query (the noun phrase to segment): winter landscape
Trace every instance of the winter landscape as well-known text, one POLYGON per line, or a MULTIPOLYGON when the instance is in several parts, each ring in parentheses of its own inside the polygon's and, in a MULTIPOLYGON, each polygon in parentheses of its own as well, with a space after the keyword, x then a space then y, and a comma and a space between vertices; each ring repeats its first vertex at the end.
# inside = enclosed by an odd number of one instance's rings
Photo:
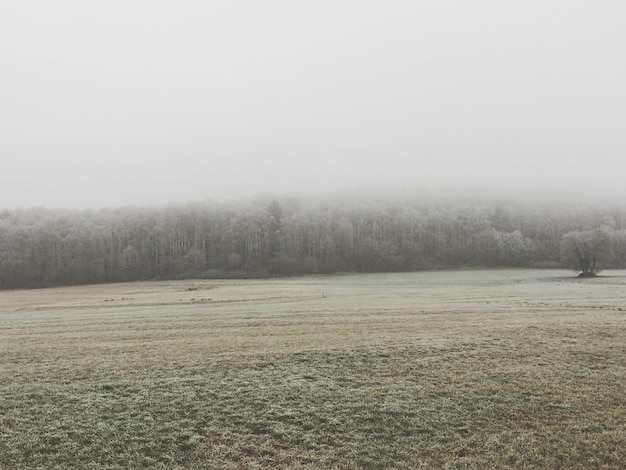
POLYGON ((626 2, 461 0, 419 1, 322 0, 132 1, 0 1, 0 469, 44 469, 626 469, 626 112, 626 2))

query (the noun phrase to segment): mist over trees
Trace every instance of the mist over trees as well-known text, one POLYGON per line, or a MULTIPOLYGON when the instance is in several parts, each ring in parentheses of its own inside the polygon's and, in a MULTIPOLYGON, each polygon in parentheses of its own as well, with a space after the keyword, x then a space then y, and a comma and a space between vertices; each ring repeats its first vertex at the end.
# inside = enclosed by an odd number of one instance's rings
POLYGON ((26 209, 0 211, 0 288, 33 287, 69 284, 113 282, 150 279, 256 277, 342 272, 383 272, 468 267, 564 267, 594 272, 597 268, 626 267, 626 207, 561 203, 549 205, 535 203, 489 199, 474 200, 408 197, 402 198, 345 198, 334 199, 262 198, 234 203, 209 203, 137 208, 133 207, 82 211, 26 209), (580 244, 580 240, 599 240, 599 244, 580 244))

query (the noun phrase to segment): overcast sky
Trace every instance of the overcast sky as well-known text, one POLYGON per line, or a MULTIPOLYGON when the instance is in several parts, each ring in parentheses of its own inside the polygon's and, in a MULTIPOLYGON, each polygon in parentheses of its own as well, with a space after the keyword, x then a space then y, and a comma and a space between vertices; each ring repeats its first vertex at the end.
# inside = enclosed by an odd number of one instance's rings
POLYGON ((0 1, 0 207, 98 207, 241 198, 260 193, 324 194, 364 187, 517 189, 553 187, 564 191, 603 191, 626 197, 626 3, 622 0, 428 0, 280 0, 109 0, 103 3, 80 0, 0 1))

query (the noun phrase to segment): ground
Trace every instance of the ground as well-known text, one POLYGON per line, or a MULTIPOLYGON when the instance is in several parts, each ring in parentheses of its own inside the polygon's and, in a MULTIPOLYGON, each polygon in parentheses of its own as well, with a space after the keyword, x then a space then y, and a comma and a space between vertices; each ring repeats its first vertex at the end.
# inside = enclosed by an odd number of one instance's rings
POLYGON ((597 278, 580 280, 563 271, 493 270, 332 276, 246 281, 191 281, 135 283, 0 292, 0 468, 227 468, 407 468, 625 468, 626 452, 626 272, 605 272, 597 278))

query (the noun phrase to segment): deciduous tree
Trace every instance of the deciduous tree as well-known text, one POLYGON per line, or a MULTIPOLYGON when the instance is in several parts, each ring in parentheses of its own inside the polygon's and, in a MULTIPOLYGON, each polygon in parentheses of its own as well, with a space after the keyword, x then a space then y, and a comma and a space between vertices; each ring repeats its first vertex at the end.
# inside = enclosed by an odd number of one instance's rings
POLYGON ((587 230, 585 231, 572 231, 565 234, 562 239, 561 246, 561 256, 564 263, 571 267, 580 271, 579 277, 590 277, 595 276, 599 263, 610 259, 611 253, 611 238, 606 230, 587 230))

